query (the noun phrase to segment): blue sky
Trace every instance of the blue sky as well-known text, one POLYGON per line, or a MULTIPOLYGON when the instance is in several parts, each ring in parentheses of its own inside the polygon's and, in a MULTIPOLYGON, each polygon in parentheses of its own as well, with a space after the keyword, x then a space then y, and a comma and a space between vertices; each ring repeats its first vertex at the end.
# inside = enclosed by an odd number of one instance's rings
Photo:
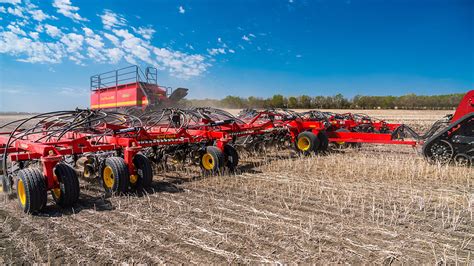
POLYGON ((0 0, 0 111, 44 111, 89 106, 89 77, 94 74, 133 64, 158 66, 160 84, 175 87, 189 87, 189 98, 220 98, 230 95, 267 97, 277 93, 285 95, 334 95, 338 93, 351 97, 357 94, 372 95, 400 95, 408 93, 429 94, 461 93, 474 88, 474 1, 450 1, 314 0, 266 0, 256 1, 238 0, 152 1, 106 0, 102 1, 82 0, 0 0))

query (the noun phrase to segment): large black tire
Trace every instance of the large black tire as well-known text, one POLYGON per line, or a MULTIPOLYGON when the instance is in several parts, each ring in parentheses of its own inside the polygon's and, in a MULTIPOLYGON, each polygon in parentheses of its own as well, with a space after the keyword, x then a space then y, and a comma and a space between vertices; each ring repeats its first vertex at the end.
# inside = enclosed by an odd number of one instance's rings
POLYGON ((47 192, 46 188, 45 177, 39 169, 35 168, 28 168, 18 171, 18 179, 16 183, 16 187, 19 204, 20 208, 26 213, 30 213, 34 214, 42 210, 46 206, 47 198, 47 192))
POLYGON ((235 170, 239 162, 239 156, 237 150, 232 146, 228 144, 227 143, 224 147, 225 164, 227 168, 233 171, 235 170))
POLYGON ((62 207, 70 207, 74 205, 78 201, 80 192, 79 181, 76 173, 72 167, 62 163, 60 163, 55 166, 54 172, 58 180, 59 184, 59 188, 54 188, 51 192, 53 199, 56 203, 58 205, 62 207))
POLYGON ((203 152, 200 158, 200 164, 201 168, 205 175, 206 174, 218 174, 224 165, 225 163, 224 154, 221 150, 216 147, 212 146, 207 146, 205 152, 203 152))
POLYGON ((327 151, 329 146, 329 139, 327 133, 324 131, 320 131, 317 136, 319 140, 320 144, 319 149, 321 151, 327 151))
POLYGON ((134 156, 133 161, 135 167, 137 172, 137 177, 135 178, 131 176, 130 179, 130 184, 132 188, 139 189, 145 189, 151 186, 153 178, 153 172, 151 163, 149 159, 144 155, 139 153, 134 156))
POLYGON ((317 151, 320 145, 319 139, 318 138, 314 133, 307 131, 299 133, 299 134, 296 139, 295 145, 298 152, 304 154, 304 155, 308 155, 312 153, 317 151))
POLYGON ((102 183, 106 193, 111 193, 118 194, 127 192, 130 182, 130 177, 128 167, 125 162, 123 158, 117 157, 110 157, 105 160, 104 166, 102 170, 100 175, 102 183))

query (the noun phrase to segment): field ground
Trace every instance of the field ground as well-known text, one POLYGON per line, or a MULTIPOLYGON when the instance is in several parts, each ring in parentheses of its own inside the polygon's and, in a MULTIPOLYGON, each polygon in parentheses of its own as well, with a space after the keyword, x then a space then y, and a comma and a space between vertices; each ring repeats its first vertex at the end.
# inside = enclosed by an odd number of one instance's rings
MULTIPOLYGON (((272 151, 259 155, 243 155, 237 174, 201 178, 198 170, 193 167, 156 173, 152 190, 148 194, 106 198, 96 184, 82 181, 80 203, 71 210, 62 210, 51 204, 41 216, 30 216, 20 213, 15 199, 2 198, 0 212, 0 263, 42 262, 63 263, 114 262, 142 263, 283 263, 287 262, 346 263, 455 263, 470 264, 474 263, 474 168, 428 165, 412 147, 364 145, 361 149, 303 158, 297 157, 290 151, 272 151)), ((447 111, 377 111, 367 113, 397 122, 404 121, 422 131, 447 111)))

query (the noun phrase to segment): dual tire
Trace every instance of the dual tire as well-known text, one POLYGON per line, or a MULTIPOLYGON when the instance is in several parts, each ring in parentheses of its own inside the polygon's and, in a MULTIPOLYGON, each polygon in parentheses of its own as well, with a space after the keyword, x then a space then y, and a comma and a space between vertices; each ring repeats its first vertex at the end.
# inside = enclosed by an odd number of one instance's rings
MULTIPOLYGON (((18 179, 16 183, 17 198, 18 198, 20 208, 26 213, 36 213, 42 210, 46 206, 47 198, 47 189, 44 175, 39 168, 27 168, 19 171, 18 174, 18 179)), ((59 207, 69 207, 73 205, 78 201, 80 188, 79 187, 79 182, 76 173, 72 167, 66 164, 60 163, 55 166, 54 173, 59 184, 58 188, 54 188, 51 193, 54 200, 59 207)))
POLYGON ((38 212, 43 209, 46 205, 47 199, 47 191, 46 186, 45 179, 42 173, 39 169, 33 168, 26 168, 28 169, 23 169, 18 172, 18 179, 16 183, 17 198, 18 198, 20 208, 26 213, 30 213, 33 214, 38 212))
POLYGON ((233 172, 235 170, 239 162, 239 156, 237 150, 233 146, 226 144, 222 152, 218 147, 212 146, 207 146, 205 151, 201 154, 200 159, 200 166, 202 170, 205 174, 216 174, 220 173, 223 168, 226 167, 233 172))
POLYGON ((105 160, 101 173, 101 181, 106 192, 107 193, 117 194, 126 193, 130 188, 135 189, 145 189, 151 186, 153 175, 152 167, 148 158, 142 154, 136 154, 133 159, 133 161, 137 174, 131 176, 128 167, 124 159, 120 157, 110 157, 105 160))
POLYGON ((309 155, 312 153, 316 153, 319 151, 325 151, 328 149, 329 141, 327 134, 323 131, 319 132, 317 136, 314 132, 307 131, 299 133, 296 139, 295 147, 298 152, 304 155, 309 155))

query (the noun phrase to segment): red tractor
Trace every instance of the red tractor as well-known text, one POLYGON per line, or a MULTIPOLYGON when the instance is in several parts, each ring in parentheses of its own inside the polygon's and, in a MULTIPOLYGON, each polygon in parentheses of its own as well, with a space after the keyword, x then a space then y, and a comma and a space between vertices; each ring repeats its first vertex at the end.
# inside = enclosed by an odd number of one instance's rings
POLYGON ((128 112, 136 110, 142 110, 157 109, 176 105, 178 101, 184 98, 187 94, 188 89, 184 88, 178 88, 173 91, 172 88, 158 85, 157 80, 157 69, 152 67, 147 67, 144 73, 137 65, 127 67, 95 75, 90 78, 91 100, 91 109, 113 109, 128 112))

